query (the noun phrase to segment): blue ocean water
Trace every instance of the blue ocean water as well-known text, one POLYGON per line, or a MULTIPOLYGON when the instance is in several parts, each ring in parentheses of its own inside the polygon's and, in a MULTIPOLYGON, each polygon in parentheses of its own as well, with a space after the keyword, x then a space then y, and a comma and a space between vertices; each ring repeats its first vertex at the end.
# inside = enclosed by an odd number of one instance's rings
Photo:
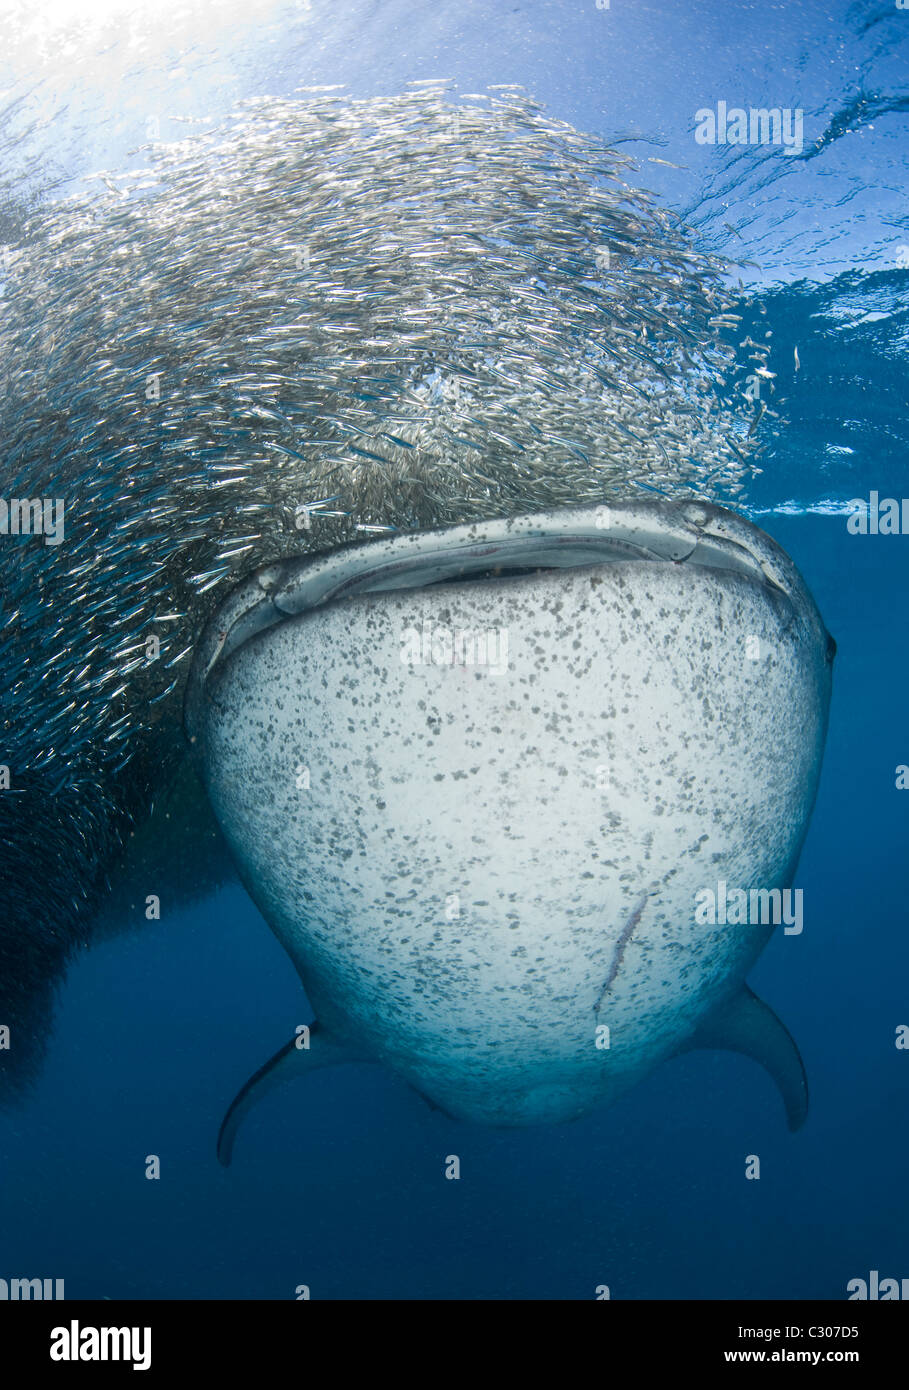
POLYGON ((453 1123, 380 1067, 343 1067, 271 1096, 245 1125, 231 1170, 218 1167, 213 1142, 236 1087, 310 1015, 293 968, 241 887, 229 886, 196 907, 103 941, 74 964, 62 990, 47 1064, 32 1099, 0 1118, 0 1274, 64 1277, 70 1298, 291 1298, 306 1284, 313 1298, 593 1298, 604 1283, 614 1298, 833 1298, 870 1270, 909 1276, 909 1201, 902 1171, 909 1132, 909 1060, 894 1039, 909 1017, 904 874, 907 808, 895 772, 909 757, 905 720, 908 536, 851 536, 845 518, 850 498, 905 493, 909 207, 906 203, 909 13, 884 4, 774 5, 696 0, 685 7, 626 3, 324 5, 315 0, 180 36, 186 55, 138 54, 128 99, 102 86, 103 56, 89 45, 73 86, 84 106, 65 159, 80 160, 94 131, 88 165, 115 165, 128 106, 210 109, 246 94, 290 91, 302 82, 345 81, 358 92, 394 91, 413 78, 452 76, 469 92, 493 82, 521 82, 557 116, 602 135, 640 160, 639 180, 689 219, 711 245, 755 263, 741 274, 744 322, 771 329, 785 423, 747 500, 752 514, 794 557, 838 645, 830 727, 819 797, 796 880, 805 893, 805 932, 775 937, 748 979, 797 1038, 808 1073, 812 1108, 805 1128, 791 1136, 771 1081, 749 1060, 723 1053, 693 1053, 666 1064, 613 1107, 566 1126, 498 1132, 453 1123), (805 156, 695 144, 694 112, 721 102, 805 109, 805 156), (760 1155, 761 1181, 744 1180, 745 1157, 760 1155), (161 1180, 145 1179, 146 1155, 160 1155, 161 1180), (461 1180, 444 1179, 448 1154, 461 1157, 461 1180))

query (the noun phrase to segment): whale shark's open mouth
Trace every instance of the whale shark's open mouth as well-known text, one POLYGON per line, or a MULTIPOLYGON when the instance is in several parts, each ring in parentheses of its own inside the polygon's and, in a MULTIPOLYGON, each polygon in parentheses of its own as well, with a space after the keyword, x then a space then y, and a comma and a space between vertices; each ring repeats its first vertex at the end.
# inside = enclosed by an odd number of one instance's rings
POLYGON ((200 701, 211 670, 235 653, 241 645, 280 622, 346 598, 476 580, 493 580, 616 562, 665 561, 736 573, 797 604, 808 596, 802 581, 788 557, 765 534, 740 517, 708 503, 645 501, 576 508, 403 535, 339 549, 324 556, 298 556, 264 567, 235 589, 212 617, 199 642, 186 696, 185 723, 191 741, 197 732, 200 701))

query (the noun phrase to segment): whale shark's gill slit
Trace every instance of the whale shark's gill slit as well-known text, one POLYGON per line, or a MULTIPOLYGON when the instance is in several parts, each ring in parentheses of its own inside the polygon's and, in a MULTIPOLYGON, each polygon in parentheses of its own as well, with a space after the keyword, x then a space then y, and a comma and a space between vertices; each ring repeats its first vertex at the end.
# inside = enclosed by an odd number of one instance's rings
POLYGON ((594 1006, 594 1013, 598 1015, 604 999, 614 982, 620 969, 627 945, 640 922, 650 894, 645 894, 626 922, 618 938, 611 963, 609 973, 594 1006))

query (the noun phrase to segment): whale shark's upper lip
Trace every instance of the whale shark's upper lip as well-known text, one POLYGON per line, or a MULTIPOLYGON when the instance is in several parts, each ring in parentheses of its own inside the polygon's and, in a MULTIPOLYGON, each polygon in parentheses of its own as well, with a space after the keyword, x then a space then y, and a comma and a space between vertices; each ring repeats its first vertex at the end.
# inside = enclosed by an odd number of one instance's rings
POLYGON ((530 570, 548 570, 621 561, 668 561, 733 572, 776 591, 797 609, 810 612, 824 630, 813 600, 791 559, 770 537, 737 514, 705 502, 646 501, 589 506, 476 522, 434 531, 420 531, 343 547, 323 555, 292 557, 259 569, 232 591, 211 617, 198 643, 186 693, 185 726, 191 740, 198 726, 196 711, 211 671, 246 641, 279 622, 343 598, 530 570))

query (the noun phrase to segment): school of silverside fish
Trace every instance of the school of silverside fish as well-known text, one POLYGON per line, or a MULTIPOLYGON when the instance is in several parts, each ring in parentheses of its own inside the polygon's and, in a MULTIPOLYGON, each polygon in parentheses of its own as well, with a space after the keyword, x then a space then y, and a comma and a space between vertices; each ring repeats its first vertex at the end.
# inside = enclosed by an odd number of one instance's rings
MULTIPOLYGON (((52 867, 43 886, 43 909, 60 924, 85 911, 123 834, 124 811, 137 820, 169 767, 159 757, 140 776, 129 765, 159 734, 178 757, 179 702, 193 644, 213 606, 244 574, 273 559, 388 533, 626 496, 643 486, 668 496, 690 493, 735 502, 754 467, 760 436, 743 374, 766 371, 768 344, 738 343, 725 264, 702 253, 679 221, 625 182, 630 161, 544 112, 517 88, 464 96, 429 82, 390 98, 354 100, 335 89, 302 89, 298 99, 253 100, 177 143, 156 142, 132 155, 137 168, 84 181, 77 196, 40 199, 8 237, 0 312, 0 407, 5 497, 64 499, 65 542, 7 538, 0 548, 0 708, 11 787, 0 799, 0 879, 20 883, 36 861, 52 867), (160 657, 147 661, 147 640, 160 638, 160 657)), ((29 925, 9 906, 6 944, 29 925)))

